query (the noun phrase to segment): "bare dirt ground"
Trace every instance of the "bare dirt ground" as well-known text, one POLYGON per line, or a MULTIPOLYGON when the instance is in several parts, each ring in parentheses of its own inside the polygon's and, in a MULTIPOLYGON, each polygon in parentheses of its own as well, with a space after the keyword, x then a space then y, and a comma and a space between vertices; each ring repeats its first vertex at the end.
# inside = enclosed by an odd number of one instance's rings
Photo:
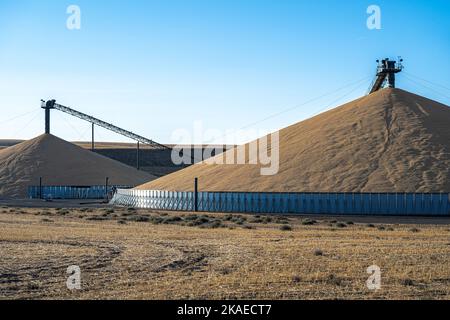
POLYGON ((66 208, 35 208, 13 207, 2 202, 0 210, 0 299, 282 299, 450 299, 450 221, 443 219, 434 221, 424 220, 402 225, 397 221, 378 218, 372 222, 356 217, 336 218, 260 216, 219 214, 168 213, 134 209, 68 204, 66 208), (67 266, 78 265, 81 269, 82 290, 72 292, 66 288, 67 266), (373 292, 366 287, 367 267, 375 264, 381 268, 382 276, 381 289, 373 292))

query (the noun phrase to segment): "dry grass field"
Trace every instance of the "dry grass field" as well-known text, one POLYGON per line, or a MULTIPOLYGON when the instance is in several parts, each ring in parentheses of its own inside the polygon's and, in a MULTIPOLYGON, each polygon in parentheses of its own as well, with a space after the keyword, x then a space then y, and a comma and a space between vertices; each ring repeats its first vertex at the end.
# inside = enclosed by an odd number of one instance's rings
POLYGON ((301 217, 279 217, 215 214, 164 213, 124 208, 75 208, 67 209, 13 208, 5 206, 0 209, 0 299, 294 299, 450 299, 450 226, 446 224, 391 224, 369 223, 357 218, 336 219, 330 218, 316 219, 301 217), (376 292, 366 288, 366 268, 374 264, 380 266, 382 273, 382 288, 376 292), (71 265, 78 265, 81 269, 82 290, 71 292, 66 287, 66 268, 71 265))

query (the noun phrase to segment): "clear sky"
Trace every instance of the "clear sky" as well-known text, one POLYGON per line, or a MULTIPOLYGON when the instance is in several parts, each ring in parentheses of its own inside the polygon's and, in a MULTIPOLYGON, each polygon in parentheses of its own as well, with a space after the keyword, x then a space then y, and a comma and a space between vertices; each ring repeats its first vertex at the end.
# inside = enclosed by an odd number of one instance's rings
MULTIPOLYGON (((60 103, 110 122, 162 143, 172 143, 171 136, 176 129, 192 130, 195 121, 202 121, 205 129, 229 130, 244 127, 265 131, 278 129, 365 94, 375 73, 375 59, 402 55, 407 73, 398 75, 398 87, 450 105, 450 0, 411 1, 359 0, 280 1, 256 0, 150 0, 143 1, 59 0, 0 0, 0 138, 31 138, 44 132, 43 110, 39 109, 39 100, 53 98, 60 103), (81 8, 81 30, 70 30, 66 28, 67 7, 73 4, 81 8), (378 5, 381 9, 381 30, 369 30, 366 25, 368 5, 378 5), (309 103, 303 103, 328 93, 329 95, 309 103)), ((67 140, 90 140, 90 124, 54 110, 52 126, 53 133, 67 140)), ((105 130, 97 130, 97 138, 103 141, 129 141, 105 130)))

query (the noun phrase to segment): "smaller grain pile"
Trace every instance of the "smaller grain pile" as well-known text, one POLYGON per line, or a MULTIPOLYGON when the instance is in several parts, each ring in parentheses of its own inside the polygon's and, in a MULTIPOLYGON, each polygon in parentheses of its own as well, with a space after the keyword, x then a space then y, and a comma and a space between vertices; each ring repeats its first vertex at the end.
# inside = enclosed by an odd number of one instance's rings
POLYGON ((154 176, 82 148, 49 134, 44 134, 33 139, 5 149, 0 150, 0 198, 23 198, 27 196, 27 186, 38 184, 41 176, 45 185, 66 186, 80 186, 103 185, 107 176, 110 184, 134 186, 156 178, 154 176))

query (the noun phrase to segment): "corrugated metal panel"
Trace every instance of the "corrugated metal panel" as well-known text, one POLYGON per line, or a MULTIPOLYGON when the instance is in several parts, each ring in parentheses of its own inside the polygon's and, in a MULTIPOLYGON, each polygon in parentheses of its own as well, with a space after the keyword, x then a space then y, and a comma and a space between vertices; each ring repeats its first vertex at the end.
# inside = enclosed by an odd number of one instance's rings
MULTIPOLYGON (((398 193, 237 193, 199 192, 198 197, 198 211, 217 212, 268 213, 328 214, 361 215, 450 215, 450 197, 449 193, 436 194, 418 193, 414 194, 398 193)), ((194 192, 173 192, 154 190, 127 190, 119 189, 112 201, 112 204, 166 210, 194 211, 194 192)), ((105 191, 100 188, 92 194, 97 194, 105 191)), ((67 194, 68 190, 61 190, 60 194, 67 194)))
POLYGON ((28 197, 32 199, 37 199, 41 198, 48 199, 104 199, 107 193, 111 193, 113 188, 128 188, 128 186, 109 186, 106 192, 106 186, 75 187, 73 186, 29 186, 28 189, 28 197))

